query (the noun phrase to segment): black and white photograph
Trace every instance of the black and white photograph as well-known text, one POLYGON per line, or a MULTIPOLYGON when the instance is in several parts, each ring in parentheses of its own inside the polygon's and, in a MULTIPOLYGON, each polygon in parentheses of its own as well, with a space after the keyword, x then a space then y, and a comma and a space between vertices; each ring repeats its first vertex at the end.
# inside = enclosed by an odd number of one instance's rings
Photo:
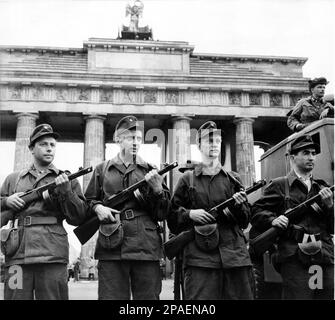
POLYGON ((221 300, 334 300, 334 166, 335 0, 0 0, 0 197, 1 205, 0 300, 114 300, 113 314, 139 317, 217 315, 221 300))

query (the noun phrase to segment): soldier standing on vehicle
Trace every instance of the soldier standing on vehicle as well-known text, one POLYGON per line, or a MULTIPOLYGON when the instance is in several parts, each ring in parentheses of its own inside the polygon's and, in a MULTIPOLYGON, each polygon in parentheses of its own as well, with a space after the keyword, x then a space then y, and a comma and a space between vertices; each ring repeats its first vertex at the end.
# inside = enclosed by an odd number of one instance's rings
MULTIPOLYGON (((56 139, 60 136, 47 124, 41 124, 34 129, 30 137, 29 148, 33 156, 33 162, 31 166, 23 171, 10 174, 5 180, 1 188, 1 210, 11 209, 16 212, 14 217, 17 222, 19 235, 16 239, 11 239, 13 243, 7 243, 7 250, 11 246, 11 256, 5 254, 5 275, 4 300, 29 300, 34 298, 44 300, 64 300, 68 299, 67 267, 69 254, 69 247, 67 233, 62 224, 64 218, 70 225, 78 225, 86 219, 88 210, 81 188, 77 180, 69 181, 66 173, 56 168, 52 163, 54 159, 56 148, 56 139), (44 185, 55 180, 57 187, 50 197, 49 201, 37 200, 28 205, 20 198, 20 194, 28 190, 44 185), (19 268, 22 272, 22 278, 16 281, 22 281, 22 286, 13 286, 11 279, 13 275, 12 267, 19 268)), ((18 271, 17 276, 21 275, 18 271)))
POLYGON ((322 77, 307 81, 309 84, 309 90, 311 94, 308 98, 304 98, 298 101, 297 105, 288 113, 287 125, 292 131, 296 132, 300 131, 313 122, 323 118, 330 117, 334 117, 334 106, 330 103, 323 100, 325 93, 325 88, 328 83, 327 78, 322 77))
POLYGON ((334 234, 334 220, 333 195, 326 182, 315 178, 312 174, 316 159, 316 154, 320 152, 320 148, 309 135, 303 135, 293 141, 289 152, 292 170, 287 176, 274 179, 265 189, 262 198, 255 202, 252 209, 252 227, 262 232, 273 226, 286 230, 278 242, 278 255, 276 263, 283 280, 282 299, 333 299, 334 295, 334 247, 331 235, 334 234), (321 201, 303 210, 291 221, 284 215, 285 211, 298 205, 307 199, 317 194, 321 195, 321 201), (319 267, 319 273, 313 281, 311 279, 310 267, 314 265, 319 267), (318 283, 316 289, 310 281, 318 283))
POLYGON ((115 131, 115 139, 120 147, 120 151, 116 157, 98 165, 95 169, 85 194, 92 210, 98 217, 101 223, 95 253, 95 259, 99 260, 98 267, 98 299, 129 300, 132 296, 134 300, 148 299, 157 300, 161 291, 160 260, 163 256, 159 222, 165 220, 168 213, 170 198, 169 191, 163 183, 163 177, 158 174, 156 168, 146 162, 137 155, 142 142, 143 134, 143 129, 135 116, 128 116, 123 118, 117 123, 115 131), (113 215, 112 209, 103 205, 103 200, 145 178, 147 186, 140 190, 142 196, 137 199, 135 197, 115 208, 122 213, 113 215))
POLYGON ((242 186, 238 174, 234 172, 227 172, 223 169, 219 159, 222 141, 221 132, 213 121, 208 121, 202 125, 198 131, 197 143, 203 160, 195 166, 194 170, 187 170, 180 178, 175 189, 171 204, 171 209, 168 219, 168 226, 172 233, 177 234, 196 225, 203 227, 195 229, 195 239, 186 245, 183 252, 184 286, 186 300, 227 299, 253 299, 251 262, 246 244, 246 240, 242 229, 248 227, 250 212, 245 191, 240 191, 242 186), (235 199, 235 205, 220 212, 218 218, 208 213, 207 210, 232 197, 235 199))

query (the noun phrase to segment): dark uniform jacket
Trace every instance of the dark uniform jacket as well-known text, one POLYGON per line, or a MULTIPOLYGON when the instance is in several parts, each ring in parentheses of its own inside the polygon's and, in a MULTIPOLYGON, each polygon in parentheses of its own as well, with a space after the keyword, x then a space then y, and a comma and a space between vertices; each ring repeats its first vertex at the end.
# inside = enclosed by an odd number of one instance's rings
POLYGON ((297 131, 296 127, 297 124, 309 124, 320 119, 321 114, 326 108, 330 109, 328 115, 330 111, 333 114, 334 107, 330 103, 326 102, 325 103, 310 96, 311 97, 301 99, 293 109, 293 110, 289 112, 288 117, 287 124, 289 128, 293 131, 297 131))
MULTIPOLYGON (((165 220, 169 209, 170 199, 170 193, 165 185, 161 195, 155 195, 148 186, 141 190, 146 200, 146 205, 140 205, 138 201, 133 197, 119 207, 113 208, 124 212, 129 209, 136 211, 144 211, 145 215, 134 217, 136 218, 122 220, 122 225, 124 232, 124 238, 123 242, 119 248, 106 250, 100 246, 98 240, 95 253, 95 258, 101 260, 145 260, 158 261, 162 256, 162 242, 157 222, 165 220)), ((104 171, 104 163, 97 165, 86 190, 85 195, 88 201, 93 215, 93 209, 95 205, 100 204, 109 197, 121 191, 143 179, 146 174, 154 168, 154 167, 145 162, 141 159, 137 157, 137 163, 129 165, 127 169, 120 158, 117 155, 114 159, 110 160, 104 171)))
MULTIPOLYGON (((190 176, 191 172, 185 172, 180 178, 176 186, 171 202, 171 210, 168 219, 168 226, 172 233, 177 234, 194 226, 194 222, 190 219, 189 214, 191 209, 202 209, 207 210, 232 197, 232 195, 240 190, 222 168, 217 175, 212 176, 203 174, 203 165, 199 164, 194 168, 193 185, 193 191, 190 190, 190 176)), ((249 205, 243 204, 242 206, 229 209, 234 215, 237 223, 225 221, 218 218, 219 238, 219 247, 209 252, 205 252, 198 248, 195 241, 189 242, 184 249, 183 259, 184 265, 212 268, 229 268, 245 266, 250 266, 251 262, 247 248, 246 241, 242 228, 246 228, 249 222, 250 212, 249 205)), ((231 172, 235 179, 240 180, 237 173, 231 172)))
MULTIPOLYGON (((312 179, 312 186, 309 192, 306 185, 298 178, 294 171, 288 173, 289 195, 290 198, 287 205, 285 203, 285 177, 280 177, 273 180, 264 190, 264 194, 259 200, 255 202, 252 208, 252 216, 251 220, 252 228, 260 232, 263 232, 271 227, 271 223, 275 218, 284 213, 286 208, 292 208, 298 205, 307 199, 312 197, 317 194, 321 189, 328 185, 322 180, 312 179)), ((319 213, 310 208, 302 211, 297 217, 291 221, 287 230, 281 237, 278 243, 279 256, 282 262, 288 257, 293 256, 297 251, 298 247, 297 242, 294 238, 292 231, 296 226, 304 228, 304 233, 313 234, 322 233, 322 251, 324 262, 334 263, 334 248, 331 236, 334 232, 334 215, 333 208, 327 209, 321 202, 317 202, 323 213, 319 213)))
MULTIPOLYGON (((45 263, 61 263, 68 264, 69 248, 67 233, 62 224, 64 219, 71 225, 79 225, 87 219, 88 213, 87 206, 80 186, 78 180, 71 180, 72 191, 62 196, 56 189, 51 196, 52 202, 48 203, 42 199, 35 201, 29 205, 23 210, 17 213, 16 218, 22 221, 24 217, 56 217, 59 224, 42 225, 20 226, 20 246, 16 253, 10 258, 6 257, 6 265, 20 264, 45 263)), ((38 176, 36 170, 33 165, 31 167, 20 172, 15 172, 9 175, 5 180, 1 188, 1 210, 5 210, 9 209, 6 204, 7 197, 18 192, 23 192, 53 182, 56 177, 63 172, 52 165, 48 168, 46 172, 38 176)))

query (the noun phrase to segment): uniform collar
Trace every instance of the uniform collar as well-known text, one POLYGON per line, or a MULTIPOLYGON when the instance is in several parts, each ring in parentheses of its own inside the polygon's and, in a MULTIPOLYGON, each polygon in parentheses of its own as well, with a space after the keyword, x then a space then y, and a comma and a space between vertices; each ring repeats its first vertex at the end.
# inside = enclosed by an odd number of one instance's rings
POLYGON ((309 96, 307 101, 312 105, 317 107, 321 104, 323 104, 322 98, 318 99, 314 97, 312 96, 313 95, 309 96))
POLYGON ((297 177, 301 180, 306 180, 310 179, 311 181, 312 177, 312 174, 310 173, 307 179, 306 179, 295 170, 293 169, 294 172, 297 177))
MULTIPOLYGON (((196 176, 200 176, 198 175, 203 174, 203 170, 205 167, 206 166, 202 163, 199 163, 195 165, 194 171, 196 176)), ((220 169, 219 173, 222 172, 223 174, 227 176, 227 174, 225 170, 223 168, 221 164, 222 163, 219 163, 220 167, 220 169)))
MULTIPOLYGON (((58 175, 62 172, 60 170, 56 168, 53 164, 50 164, 46 170, 48 170, 45 172, 53 172, 57 175, 58 175)), ((24 169, 23 173, 22 171, 22 176, 24 176, 29 173, 29 172, 33 174, 34 173, 36 172, 36 168, 35 168, 34 164, 31 164, 29 168, 28 169, 24 169)))
MULTIPOLYGON (((302 182, 303 182, 297 174, 293 168, 287 176, 289 184, 290 187, 294 182, 296 180, 302 182)), ((312 185, 315 181, 312 176, 311 174, 310 178, 312 185)))
POLYGON ((315 98, 312 94, 310 98, 313 102, 322 102, 322 97, 318 99, 319 98, 315 98))
POLYGON ((107 170, 108 170, 113 166, 123 173, 127 171, 130 167, 135 168, 137 165, 142 167, 146 169, 149 169, 149 166, 141 157, 137 156, 136 158, 136 162, 135 164, 131 164, 128 168, 126 168, 118 153, 117 156, 116 156, 110 160, 108 166, 107 170))

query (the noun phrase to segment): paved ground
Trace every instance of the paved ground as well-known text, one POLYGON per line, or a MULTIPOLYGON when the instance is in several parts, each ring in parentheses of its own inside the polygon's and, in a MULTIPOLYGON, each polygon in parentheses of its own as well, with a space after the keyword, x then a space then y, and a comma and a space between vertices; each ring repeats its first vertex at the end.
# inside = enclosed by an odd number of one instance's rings
MULTIPOLYGON (((80 280, 79 282, 75 282, 71 279, 69 283, 69 296, 70 300, 97 300, 97 291, 98 281, 92 281, 80 280)), ((160 297, 161 300, 173 300, 173 280, 169 279, 163 281, 162 291, 160 297)), ((0 283, 0 300, 3 300, 3 283, 0 283)))

